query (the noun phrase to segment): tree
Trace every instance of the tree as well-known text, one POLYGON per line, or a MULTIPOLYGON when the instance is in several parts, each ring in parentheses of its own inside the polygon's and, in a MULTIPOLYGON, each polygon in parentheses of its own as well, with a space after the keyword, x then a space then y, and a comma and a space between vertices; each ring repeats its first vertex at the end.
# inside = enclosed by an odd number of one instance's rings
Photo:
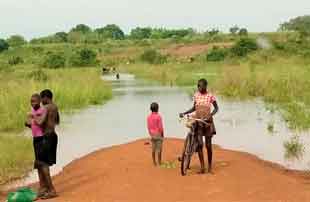
POLYGON ((309 36, 310 34, 310 15, 304 15, 306 16, 301 16, 291 19, 287 22, 284 23, 280 25, 280 30, 285 31, 295 31, 299 32, 302 36, 309 36))
POLYGON ((11 35, 13 36, 9 36, 11 37, 7 39, 7 43, 8 42, 10 46, 15 47, 23 45, 27 43, 27 42, 24 38, 23 36, 17 35, 11 35))
POLYGON ((56 40, 56 41, 63 42, 68 42, 68 34, 65 32, 57 32, 54 36, 56 40))
POLYGON ((8 50, 9 46, 9 45, 4 39, 0 39, 0 53, 6 50, 8 50))
POLYGON ((220 31, 217 29, 212 29, 208 31, 207 30, 208 35, 213 36, 217 35, 220 31))
POLYGON ((243 37, 238 41, 236 43, 231 49, 231 52, 233 55, 243 57, 252 52, 257 50, 258 48, 258 46, 255 40, 247 37, 243 37))
POLYGON ((97 58, 97 54, 96 52, 92 50, 87 48, 83 48, 83 49, 75 53, 70 59, 70 61, 71 65, 80 67, 83 66, 89 66, 97 64, 98 60, 97 62, 96 56, 97 58))
POLYGON ((147 28, 149 27, 142 28, 138 27, 136 28, 131 30, 130 37, 134 39, 145 39, 150 38, 150 37, 152 33, 152 28, 147 28))
POLYGON ((56 69, 59 68, 64 67, 66 62, 66 58, 65 58, 63 53, 50 53, 46 55, 44 59, 43 65, 48 68, 56 69))
POLYGON ((240 28, 236 25, 232 27, 229 29, 229 30, 231 34, 236 35, 238 32, 240 28))
POLYGON ((104 26, 106 27, 96 29, 95 32, 99 33, 104 38, 106 38, 120 40, 125 38, 125 34, 124 33, 120 28, 120 27, 114 24, 110 24, 108 25, 104 26))
POLYGON ((70 32, 79 32, 84 34, 88 33, 92 31, 90 27, 84 24, 78 24, 76 27, 72 28, 70 32))
POLYGON ((238 34, 241 36, 248 36, 248 30, 246 28, 242 28, 240 29, 238 34))

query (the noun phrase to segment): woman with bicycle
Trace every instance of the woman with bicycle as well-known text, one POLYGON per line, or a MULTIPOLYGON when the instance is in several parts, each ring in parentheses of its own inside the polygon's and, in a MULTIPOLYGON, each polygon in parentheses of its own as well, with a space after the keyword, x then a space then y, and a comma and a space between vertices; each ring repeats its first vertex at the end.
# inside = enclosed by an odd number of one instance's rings
POLYGON ((205 173, 205 168, 203 152, 203 141, 202 137, 205 136, 205 145, 207 149, 208 159, 208 172, 212 172, 212 138, 216 133, 216 131, 213 120, 213 116, 218 112, 218 105, 215 97, 207 89, 208 83, 206 79, 200 79, 197 86, 198 90, 194 95, 193 99, 194 103, 193 107, 189 110, 185 112, 180 114, 181 118, 190 113, 194 119, 198 119, 203 120, 209 124, 205 124, 196 122, 197 126, 197 131, 199 146, 197 150, 198 152, 199 158, 201 165, 201 173, 205 173), (213 105, 213 110, 211 113, 211 108, 213 105))

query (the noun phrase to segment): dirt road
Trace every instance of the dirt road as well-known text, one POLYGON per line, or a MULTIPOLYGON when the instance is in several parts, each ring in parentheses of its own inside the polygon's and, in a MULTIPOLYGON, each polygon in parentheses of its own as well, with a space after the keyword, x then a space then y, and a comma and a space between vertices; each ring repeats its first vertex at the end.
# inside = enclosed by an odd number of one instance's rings
POLYGON ((184 141, 176 139, 167 139, 164 144, 164 161, 175 162, 175 168, 163 168, 153 167, 150 154, 151 146, 144 143, 148 140, 141 140, 124 145, 117 146, 96 152, 74 162, 65 168, 63 172, 54 178, 55 184, 59 193, 59 197, 49 201, 68 202, 164 202, 198 202, 203 201, 226 202, 260 202, 264 201, 273 202, 306 202, 310 201, 310 175, 289 171, 267 162, 262 161, 254 156, 244 153, 230 151, 215 147, 214 157, 215 159, 214 174, 196 174, 199 170, 199 162, 197 158, 193 161, 193 165, 189 175, 184 177, 180 176, 179 168, 179 164, 176 159, 180 152, 184 141))

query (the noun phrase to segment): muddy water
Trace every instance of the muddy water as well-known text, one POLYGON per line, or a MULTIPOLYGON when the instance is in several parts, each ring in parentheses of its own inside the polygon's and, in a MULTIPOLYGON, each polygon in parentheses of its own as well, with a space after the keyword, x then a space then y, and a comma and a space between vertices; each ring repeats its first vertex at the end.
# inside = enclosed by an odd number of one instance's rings
MULTIPOLYGON (((113 88, 114 98, 103 106, 89 108, 64 118, 61 128, 58 129, 59 137, 58 164, 52 170, 53 174, 60 172, 62 168, 72 161, 92 152, 103 148, 128 142, 141 138, 148 137, 145 124, 146 117, 149 112, 149 106, 151 102, 155 101, 160 104, 160 111, 164 119, 165 131, 167 137, 174 137, 183 138, 187 130, 182 123, 179 122, 178 113, 188 109, 192 104, 190 97, 181 89, 174 87, 164 87, 136 80, 132 75, 121 74, 120 80, 116 80, 114 75, 104 77, 104 79, 111 81, 113 88)), ((285 160, 283 142, 288 140, 293 134, 286 126, 278 114, 268 112, 261 101, 241 102, 226 101, 218 98, 220 110, 215 119, 218 134, 214 137, 214 143, 222 146, 225 148, 248 152, 256 155, 263 159, 279 163, 289 168, 296 169, 305 169, 310 168, 310 150, 306 152, 303 160, 294 162, 285 160), (274 126, 274 133, 271 133, 266 129, 271 122, 274 126)), ((29 177, 17 184, 33 182, 37 180, 35 173, 31 173, 29 177)), ((303 142, 310 147, 310 135, 304 134, 300 134, 303 142)))

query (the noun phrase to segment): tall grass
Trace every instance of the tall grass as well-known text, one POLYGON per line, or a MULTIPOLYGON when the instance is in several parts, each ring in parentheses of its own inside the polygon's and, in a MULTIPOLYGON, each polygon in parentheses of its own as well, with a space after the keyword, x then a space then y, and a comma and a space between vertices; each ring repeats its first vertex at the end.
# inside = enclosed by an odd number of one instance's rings
POLYGON ((263 62, 259 64, 244 63, 240 65, 232 66, 226 66, 222 68, 221 77, 217 80, 216 87, 220 94, 230 97, 248 98, 261 97, 268 103, 274 104, 281 112, 284 118, 292 129, 300 129, 302 130, 310 128, 310 115, 309 111, 310 103, 310 65, 302 62, 297 58, 289 58, 287 59, 281 58, 269 63, 263 62))
POLYGON ((4 74, 0 74, 0 151, 0 183, 18 177, 30 168, 33 156, 31 146, 31 139, 24 136, 18 135, 24 128, 24 124, 26 113, 30 111, 30 97, 33 93, 37 93, 46 88, 51 89, 54 93, 55 97, 54 99, 62 112, 69 112, 90 105, 100 104, 111 98, 112 94, 111 87, 100 78, 100 72, 93 68, 77 68, 73 69, 44 70, 48 79, 39 80, 40 77, 29 76, 37 73, 36 69, 31 75, 28 71, 22 70, 4 74))

